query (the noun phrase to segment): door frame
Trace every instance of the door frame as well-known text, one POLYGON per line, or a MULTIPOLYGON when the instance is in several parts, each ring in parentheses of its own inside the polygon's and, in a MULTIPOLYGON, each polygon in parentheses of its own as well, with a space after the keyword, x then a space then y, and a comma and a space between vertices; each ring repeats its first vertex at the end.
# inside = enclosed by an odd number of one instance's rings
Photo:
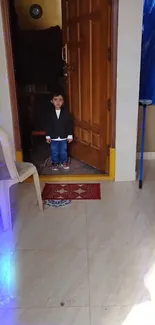
MULTIPOLYGON (((118 28, 118 18, 119 0, 107 0, 111 6, 111 26, 110 30, 111 44, 111 67, 110 71, 111 85, 111 105, 109 115, 109 174, 107 175, 100 174, 96 175, 69 175, 65 176, 61 175, 55 176, 52 175, 48 176, 42 176, 39 178, 43 181, 59 181, 94 180, 115 180, 115 150, 116 116, 116 98, 117 76, 117 50, 118 28)), ((1 0, 2 21, 3 23, 4 33, 6 52, 6 57, 7 63, 9 84, 11 104, 13 124, 14 135, 16 155, 18 161, 22 161, 22 150, 20 130, 19 122, 17 98, 15 76, 13 58, 13 53, 12 48, 10 27, 9 14, 9 7, 8 0, 1 0)))
POLYGON ((13 57, 12 45, 11 36, 10 26, 9 15, 9 5, 7 0, 1 0, 1 5, 0 3, 1 8, 2 20, 4 32, 4 39, 5 43, 6 57, 8 73, 9 89, 10 93, 11 109, 13 125, 14 142, 15 142, 16 157, 18 161, 22 161, 23 158, 22 153, 22 148, 20 130, 19 122, 18 107, 17 97, 16 86, 15 75, 13 57))

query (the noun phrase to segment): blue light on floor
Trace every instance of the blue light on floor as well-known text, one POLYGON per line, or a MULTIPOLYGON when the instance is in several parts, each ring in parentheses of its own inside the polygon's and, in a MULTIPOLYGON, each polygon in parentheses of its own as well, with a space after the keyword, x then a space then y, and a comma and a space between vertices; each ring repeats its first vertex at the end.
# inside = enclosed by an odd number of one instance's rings
POLYGON ((15 282, 15 273, 14 256, 12 252, 5 252, 0 255, 0 285, 1 283, 0 292, 0 306, 4 306, 5 305, 15 298, 14 296, 15 282))

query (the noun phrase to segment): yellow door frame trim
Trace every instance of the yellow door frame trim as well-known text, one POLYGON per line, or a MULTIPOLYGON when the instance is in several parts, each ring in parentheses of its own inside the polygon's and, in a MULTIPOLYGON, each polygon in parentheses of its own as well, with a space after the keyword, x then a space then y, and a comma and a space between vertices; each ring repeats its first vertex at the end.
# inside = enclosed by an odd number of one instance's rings
MULTIPOLYGON (((115 148, 110 148, 109 170, 109 175, 100 174, 96 174, 70 175, 40 175, 40 182, 69 182, 73 181, 71 182, 77 181, 75 182, 96 181, 114 181, 115 179, 115 148)), ((16 153, 16 157, 17 161, 22 162, 23 160, 22 152, 18 151, 16 153)), ((32 181, 31 177, 28 181, 32 181)))
POLYGON ((22 162, 23 160, 23 156, 22 151, 16 151, 16 159, 18 162, 22 162))

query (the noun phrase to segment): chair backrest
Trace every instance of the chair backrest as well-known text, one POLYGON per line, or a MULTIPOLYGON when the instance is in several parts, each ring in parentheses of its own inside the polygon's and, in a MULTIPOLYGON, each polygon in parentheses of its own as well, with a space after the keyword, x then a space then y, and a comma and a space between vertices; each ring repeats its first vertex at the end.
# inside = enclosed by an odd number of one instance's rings
POLYGON ((19 179, 19 177, 15 163, 13 157, 13 153, 12 148, 10 143, 8 134, 0 127, 0 141, 2 148, 3 153, 6 165, 8 169, 9 174, 11 179, 19 179))

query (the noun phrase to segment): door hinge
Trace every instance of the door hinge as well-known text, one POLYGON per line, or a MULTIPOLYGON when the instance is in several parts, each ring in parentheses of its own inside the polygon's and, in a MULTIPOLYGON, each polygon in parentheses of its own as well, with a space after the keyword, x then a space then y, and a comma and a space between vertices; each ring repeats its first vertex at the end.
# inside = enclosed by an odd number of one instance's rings
POLYGON ((111 100, 110 97, 107 101, 107 108, 109 112, 111 109, 111 100))
POLYGON ((107 156, 110 157, 110 145, 107 145, 107 156))
POLYGON ((108 61, 111 61, 112 59, 112 54, 110 46, 108 49, 108 61))

